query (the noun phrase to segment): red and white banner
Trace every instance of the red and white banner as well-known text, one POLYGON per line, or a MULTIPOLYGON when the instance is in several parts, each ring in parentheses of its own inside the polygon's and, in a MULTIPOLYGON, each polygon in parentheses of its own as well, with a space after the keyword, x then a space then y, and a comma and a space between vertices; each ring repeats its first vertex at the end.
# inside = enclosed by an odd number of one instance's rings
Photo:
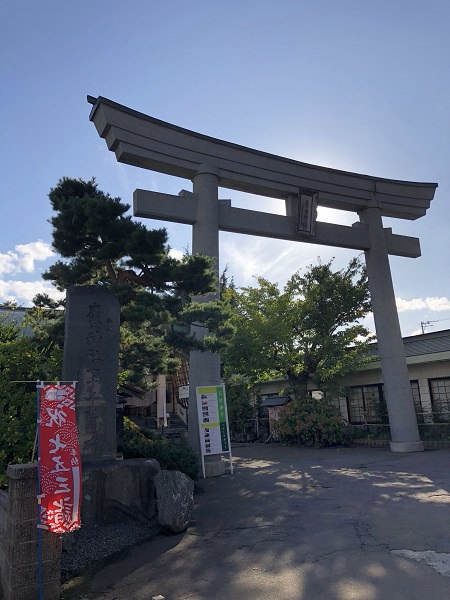
POLYGON ((41 508, 40 513, 40 522, 38 526, 56 533, 64 533, 76 530, 81 527, 80 515, 81 495, 81 465, 79 443, 75 409, 75 384, 48 384, 40 386, 39 435, 39 470, 40 492, 39 499, 41 508))

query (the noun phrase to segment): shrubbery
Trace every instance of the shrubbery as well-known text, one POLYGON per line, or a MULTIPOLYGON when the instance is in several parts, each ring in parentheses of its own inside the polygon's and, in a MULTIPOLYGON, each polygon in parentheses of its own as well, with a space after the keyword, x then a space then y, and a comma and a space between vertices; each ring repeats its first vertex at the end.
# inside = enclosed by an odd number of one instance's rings
POLYGON ((348 444, 351 440, 351 431, 348 425, 341 416, 337 415, 333 407, 323 399, 317 399, 309 397, 295 399, 281 409, 278 421, 274 422, 274 428, 281 441, 291 444, 321 447, 348 444))
POLYGON ((149 458, 156 459, 159 463, 162 469, 181 471, 193 479, 197 479, 199 471, 199 463, 196 455, 187 444, 186 440, 182 438, 174 440, 158 439, 154 433, 150 430, 139 427, 126 417, 124 419, 124 427, 122 435, 122 449, 124 458, 149 458))
POLYGON ((36 391, 26 391, 32 386, 10 384, 8 391, 0 384, 0 488, 7 486, 6 468, 10 464, 18 464, 31 462, 36 430, 36 391))
POLYGON ((29 463, 32 458, 37 422, 36 384, 32 381, 54 379, 60 374, 61 351, 57 346, 49 343, 44 345, 33 337, 23 335, 23 327, 7 316, 0 315, 0 487, 6 487, 7 483, 6 471, 8 464, 29 463))

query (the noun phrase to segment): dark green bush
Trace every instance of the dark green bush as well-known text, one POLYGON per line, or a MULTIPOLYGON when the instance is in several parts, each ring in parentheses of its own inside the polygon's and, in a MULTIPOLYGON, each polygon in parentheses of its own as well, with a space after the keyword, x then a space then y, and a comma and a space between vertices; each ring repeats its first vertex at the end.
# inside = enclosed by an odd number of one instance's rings
POLYGON ((59 377, 61 372, 60 368, 61 352, 59 348, 51 343, 41 344, 36 338, 23 335, 23 327, 12 319, 8 320, 8 315, 0 315, 0 487, 6 487, 8 482, 6 475, 7 464, 29 463, 32 459, 37 423, 36 384, 32 381, 55 379, 59 377), (25 381, 30 383, 17 383, 25 381))
POLYGON ((420 436, 422 440, 445 441, 450 441, 450 423, 434 423, 430 424, 419 424, 419 430, 420 436))
POLYGON ((281 441, 293 444, 321 447, 348 444, 351 440, 351 433, 348 425, 341 416, 336 414, 335 409, 323 399, 317 399, 309 397, 295 399, 281 409, 279 419, 274 424, 274 428, 281 441))
POLYGON ((361 439, 388 440, 390 440, 390 430, 389 426, 385 425, 375 424, 368 424, 366 425, 354 425, 350 426, 351 434, 352 439, 356 440, 361 439))
POLYGON ((197 456, 191 449, 184 438, 174 440, 160 439, 154 439, 155 434, 149 430, 143 430, 129 419, 125 417, 122 438, 122 449, 124 458, 151 458, 158 461, 162 469, 181 471, 193 479, 197 479, 199 472, 199 464, 197 456))

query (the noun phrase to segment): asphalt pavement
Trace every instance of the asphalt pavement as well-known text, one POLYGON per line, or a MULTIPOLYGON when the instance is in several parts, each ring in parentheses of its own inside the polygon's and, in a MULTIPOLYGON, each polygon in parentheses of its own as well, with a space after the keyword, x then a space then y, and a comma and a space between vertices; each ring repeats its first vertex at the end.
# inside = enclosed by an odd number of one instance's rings
POLYGON ((161 536, 133 548, 124 556, 112 562, 93 575, 74 597, 95 600, 219 600, 450 600, 450 450, 436 450, 417 453, 393 453, 383 448, 348 448, 314 449, 267 443, 233 446, 234 474, 198 481, 192 524, 184 534, 161 536))

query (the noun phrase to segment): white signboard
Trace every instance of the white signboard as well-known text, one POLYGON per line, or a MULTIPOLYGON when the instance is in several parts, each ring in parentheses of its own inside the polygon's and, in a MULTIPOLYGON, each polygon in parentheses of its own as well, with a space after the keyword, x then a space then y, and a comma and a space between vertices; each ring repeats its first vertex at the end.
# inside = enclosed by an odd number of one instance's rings
POLYGON ((181 399, 185 400, 186 398, 188 401, 189 397, 189 386, 187 385, 183 386, 180 386, 178 389, 178 393, 180 401, 181 399))
POLYGON ((199 426, 200 442, 202 459, 203 475, 205 478, 204 457, 217 454, 228 453, 230 458, 231 472, 233 472, 230 440, 225 392, 224 384, 216 386, 202 386, 196 387, 196 396, 199 426))

